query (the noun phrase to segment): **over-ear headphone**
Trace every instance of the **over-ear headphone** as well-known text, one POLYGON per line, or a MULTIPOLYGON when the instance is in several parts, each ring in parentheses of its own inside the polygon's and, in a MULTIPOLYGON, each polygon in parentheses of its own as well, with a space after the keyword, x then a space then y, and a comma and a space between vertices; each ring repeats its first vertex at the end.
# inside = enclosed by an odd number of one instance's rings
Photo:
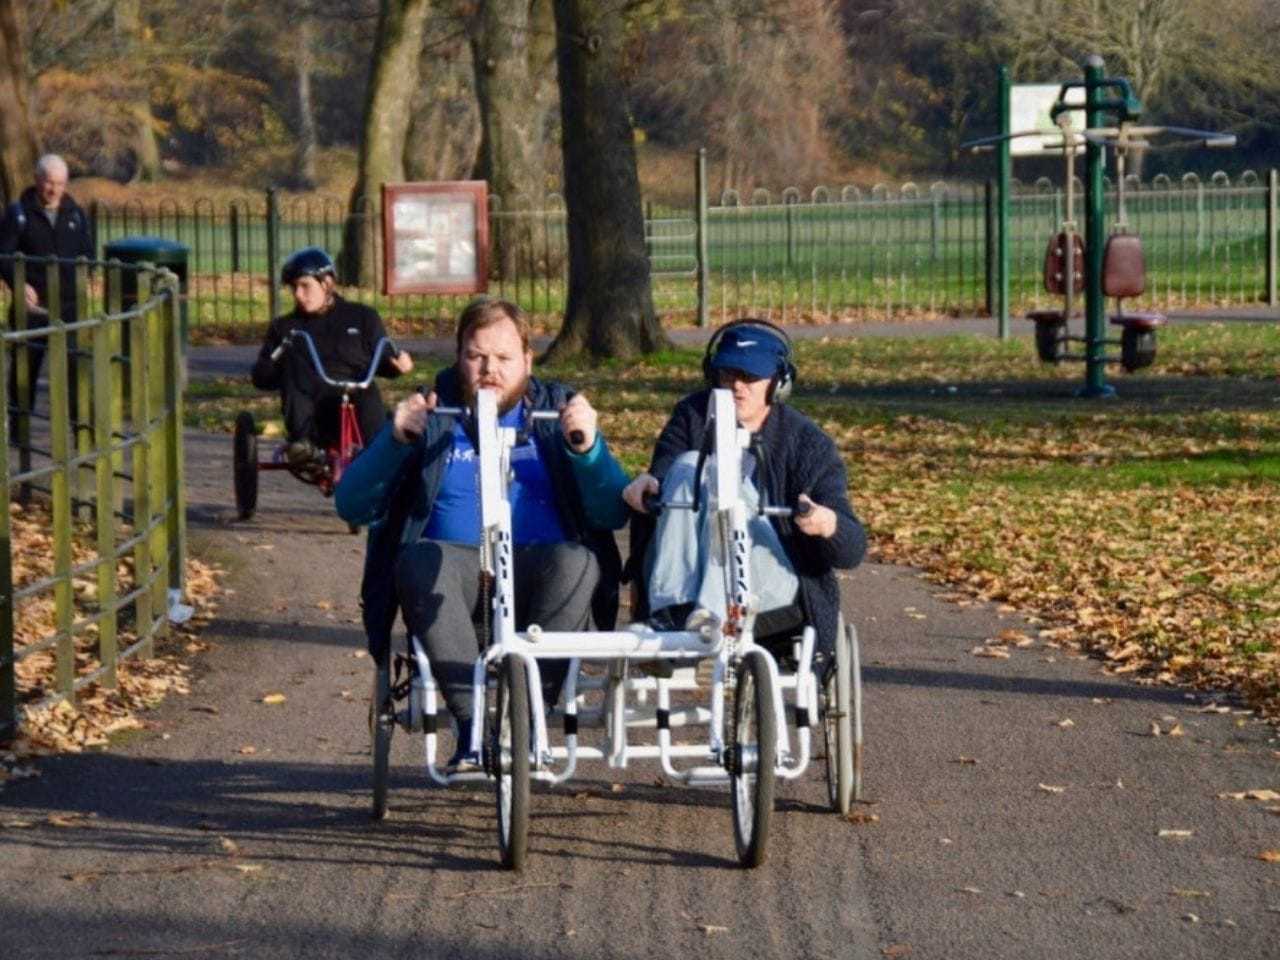
POLYGON ((785 352, 779 359, 768 388, 766 399, 769 404, 781 404, 786 402, 794 385, 797 372, 792 356, 792 346, 788 335, 779 327, 765 320, 754 318, 743 318, 724 324, 713 333, 707 344, 702 362, 702 368, 707 385, 713 388, 719 385, 718 377, 713 362, 717 350, 725 334, 732 330, 757 329, 781 341, 785 352))

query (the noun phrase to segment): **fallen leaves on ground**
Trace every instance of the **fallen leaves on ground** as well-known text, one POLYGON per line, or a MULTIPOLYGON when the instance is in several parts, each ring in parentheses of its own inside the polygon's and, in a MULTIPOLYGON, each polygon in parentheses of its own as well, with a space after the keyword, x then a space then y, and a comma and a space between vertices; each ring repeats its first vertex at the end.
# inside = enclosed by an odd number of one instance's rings
POLYGON ((1217 797, 1225 799, 1247 799, 1263 801, 1271 801, 1280 800, 1280 793, 1270 789, 1253 789, 1244 791, 1219 793, 1217 797))
MULTIPOLYGON (((1209 325, 1163 331, 1156 365, 1116 384, 1121 396, 1101 404, 1072 398, 1081 368, 1040 366, 1030 342, 970 338, 858 338, 796 341, 801 377, 793 402, 833 437, 849 470, 851 502, 868 530, 873 560, 922 568, 952 602, 985 602, 1032 619, 1036 645, 1097 654, 1110 672, 1147 684, 1181 684, 1213 695, 1238 697, 1267 716, 1280 717, 1280 504, 1280 352, 1244 325, 1209 325)), ((696 359, 662 355, 630 364, 564 372, 597 403, 613 449, 633 474, 646 467, 654 439, 676 398, 698 385, 696 359)), ((972 649, 973 655, 1002 660, 1023 642, 1003 635, 972 649)), ((912 620, 925 616, 914 608, 903 611, 912 620)))
MULTIPOLYGON (((851 491, 880 561, 921 567, 931 579, 983 602, 1008 605, 1031 617, 1044 643, 1099 654, 1111 674, 1232 693, 1271 716, 1280 712, 1280 510, 1280 485, 1272 475, 1280 413, 1246 408, 1194 418, 1184 431, 1170 431, 1152 414, 1135 411, 1086 415, 1070 410, 1043 423, 957 420, 911 413, 892 416, 886 422, 839 427, 846 461, 857 466, 851 491), (1199 464, 1224 463, 1220 477, 1199 464)), ((1002 658, 1013 645, 1001 637, 971 650, 975 656, 1002 658)))
MULTIPOLYGON (((170 624, 168 636, 156 639, 154 655, 118 660, 114 687, 96 681, 83 685, 73 701, 56 698, 57 648, 46 641, 59 630, 52 590, 38 591, 15 602, 15 680, 21 712, 19 733, 0 759, 0 784, 30 774, 35 757, 107 746, 113 736, 145 726, 141 715, 169 695, 189 693, 190 657, 208 647, 198 637, 216 609, 221 569, 194 558, 188 558, 184 601, 195 609, 192 617, 182 624, 170 624)), ((35 501, 26 505, 10 504, 13 574, 15 589, 52 577, 54 558, 50 517, 43 503, 35 501)), ((93 621, 77 630, 73 643, 73 674, 86 678, 102 668, 99 648, 100 626, 93 621)), ((75 617, 89 619, 97 615, 99 589, 97 574, 76 575, 73 582, 75 617)), ((71 563, 81 569, 96 560, 96 543, 91 527, 78 528, 73 539, 71 563)), ((117 619, 116 649, 126 651, 139 640, 131 625, 132 608, 124 607, 117 619)), ((135 588, 132 557, 116 561, 114 586, 118 597, 135 588)), ((127 536, 129 530, 121 528, 114 535, 127 536)))

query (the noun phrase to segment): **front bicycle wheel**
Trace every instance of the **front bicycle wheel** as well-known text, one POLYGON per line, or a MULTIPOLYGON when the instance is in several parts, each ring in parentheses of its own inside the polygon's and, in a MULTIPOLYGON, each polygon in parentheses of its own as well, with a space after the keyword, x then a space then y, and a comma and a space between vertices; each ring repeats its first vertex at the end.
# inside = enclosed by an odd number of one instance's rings
POLYGON ((859 709, 855 698, 860 682, 857 658, 856 632, 852 624, 846 624, 841 615, 838 625, 834 669, 830 670, 824 684, 824 726, 826 753, 828 796, 831 807, 843 815, 849 814, 853 801, 860 795, 861 755, 860 729, 855 735, 855 716, 859 709))
POLYGON ((235 498, 238 515, 241 520, 249 520, 255 511, 258 491, 258 447, 255 421, 251 411, 242 411, 235 420, 233 447, 233 474, 235 498))
POLYGON ((739 666, 734 712, 735 721, 730 768, 732 806, 737 854, 742 865, 752 869, 765 861, 773 808, 776 780, 776 755, 777 731, 773 700, 773 681, 763 651, 753 650, 746 655, 739 666))
POLYGON ((518 656, 510 654, 503 659, 499 676, 495 735, 493 739, 494 766, 497 782, 496 794, 501 862, 505 869, 522 870, 526 858, 530 795, 530 728, 529 695, 526 666, 518 656))
POLYGON ((373 763, 372 815, 374 819, 384 819, 388 812, 389 759, 391 740, 395 724, 394 704, 391 690, 389 666, 378 666, 375 672, 373 696, 370 706, 370 728, 373 763))

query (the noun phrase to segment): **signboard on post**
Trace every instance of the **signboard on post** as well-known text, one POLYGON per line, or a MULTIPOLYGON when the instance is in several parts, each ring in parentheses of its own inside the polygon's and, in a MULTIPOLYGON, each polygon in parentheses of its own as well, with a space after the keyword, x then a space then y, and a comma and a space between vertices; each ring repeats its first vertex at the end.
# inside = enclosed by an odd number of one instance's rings
POLYGON ((389 295, 413 293, 446 294, 482 293, 487 289, 488 255, 487 184, 483 181, 433 182, 384 184, 382 189, 384 244, 384 292, 389 295))
MULTIPOLYGON (((1058 125, 1050 116, 1050 110, 1058 100, 1061 84, 1012 84, 1009 95, 1009 126, 1006 132, 1015 134, 1030 131, 1041 131, 1041 136, 1014 136, 1010 141, 1010 151, 1013 156, 1036 156, 1051 152, 1060 153, 1062 149, 1062 135, 1058 125)), ((1084 129, 1084 117, 1081 111, 1072 110, 1065 113, 1070 131, 1079 132, 1084 129)), ((1085 93, 1082 87, 1068 88, 1066 103, 1084 107, 1085 93)), ((1076 144, 1076 152, 1083 150, 1083 142, 1076 144)))

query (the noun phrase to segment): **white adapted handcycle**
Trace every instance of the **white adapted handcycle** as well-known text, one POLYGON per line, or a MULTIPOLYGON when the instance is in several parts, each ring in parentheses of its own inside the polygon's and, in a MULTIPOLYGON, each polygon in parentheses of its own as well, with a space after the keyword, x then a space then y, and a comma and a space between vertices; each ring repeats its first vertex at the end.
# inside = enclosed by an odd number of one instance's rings
MULTIPOLYGON (((660 631, 632 626, 623 630, 570 632, 515 628, 511 506, 506 494, 516 430, 499 426, 495 393, 479 390, 475 412, 480 468, 482 605, 485 610, 473 680, 472 743, 482 744, 482 770, 452 773, 439 763, 440 697, 423 643, 411 635, 405 656, 377 668, 371 715, 374 817, 386 817, 391 737, 396 727, 424 736, 427 775, 435 784, 495 780, 501 862, 505 868, 521 869, 526 859, 531 780, 559 785, 574 775, 579 760, 604 760, 609 768, 625 768, 632 759, 657 758, 666 777, 686 785, 729 784, 737 855, 742 865, 753 868, 765 861, 777 779, 792 780, 804 774, 811 758, 812 727, 820 723, 824 732, 829 803, 843 815, 861 795, 861 683, 856 630, 841 619, 833 669, 827 669, 822 691, 811 668, 816 635, 811 625, 799 631, 781 665, 770 649, 756 643, 754 603, 747 560, 751 547, 741 487, 741 458, 750 436, 737 425, 731 391, 716 389, 709 409, 708 508, 713 512, 714 549, 725 578, 726 608, 698 630, 660 631), (564 737, 553 744, 540 681, 540 660, 569 660, 558 713, 564 737), (702 743, 673 743, 672 729, 704 725, 707 735, 702 743), (579 738, 584 730, 600 731, 597 736, 579 738)), ((468 410, 437 408, 432 415, 473 416, 468 410)), ((663 509, 697 509, 697 502, 664 504, 663 509)), ((790 512, 790 508, 761 506, 766 512, 790 512)), ((549 411, 532 413, 535 418, 559 416, 549 411)))

